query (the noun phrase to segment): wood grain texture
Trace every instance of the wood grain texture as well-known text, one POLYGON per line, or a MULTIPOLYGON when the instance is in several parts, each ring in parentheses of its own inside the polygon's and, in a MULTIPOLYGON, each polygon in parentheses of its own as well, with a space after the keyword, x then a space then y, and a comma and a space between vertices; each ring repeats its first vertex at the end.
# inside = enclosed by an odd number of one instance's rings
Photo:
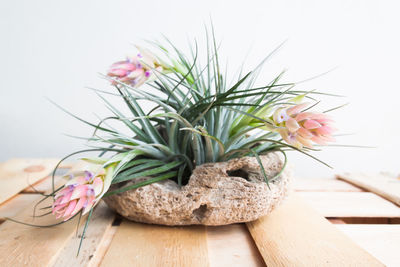
POLYGON ((320 213, 323 217, 364 217, 387 218, 396 218, 400 217, 400 208, 392 203, 372 193, 366 192, 297 192, 297 194, 304 198, 310 206, 311 206, 320 213))
POLYGON ((247 225, 254 240, 268 267, 269 266, 283 266, 287 267, 294 266, 336 266, 385 266, 357 245, 311 208, 298 196, 292 195, 279 207, 270 214, 256 221, 247 223, 247 225))
MULTIPOLYGON (((64 267, 77 266, 86 266, 93 260, 95 260, 94 255, 102 242, 104 237, 111 228, 112 223, 115 218, 115 214, 104 202, 100 202, 94 211, 88 228, 87 228, 80 252, 78 257, 77 253, 84 226, 83 222, 78 231, 79 234, 72 237, 60 252, 58 257, 53 265, 54 266, 64 267)), ((103 255, 96 255, 101 259, 103 255)))
POLYGON ((396 267, 400 266, 399 247, 400 249, 400 225, 364 225, 366 224, 359 225, 336 225, 337 228, 351 238, 353 241, 366 250, 383 263, 389 267, 396 267))
POLYGON ((327 192, 333 191, 354 192, 360 192, 364 191, 360 188, 346 182, 333 178, 303 178, 295 177, 293 180, 293 187, 295 191, 312 191, 327 192))
POLYGON ((1 203, 12 197, 30 185, 28 184, 34 184, 48 175, 56 165, 58 161, 57 159, 12 159, 7 161, 0 164, 0 203, 1 203))
POLYGON ((119 226, 111 226, 104 234, 102 239, 98 245, 96 250, 93 255, 93 256, 89 262, 88 261, 87 267, 95 267, 100 266, 101 263, 108 249, 117 230, 119 226))
POLYGON ((251 267, 259 267, 266 266, 263 259, 254 242, 245 224, 234 224, 230 225, 211 227, 207 227, 207 238, 209 261, 211 267, 218 267, 223 266, 238 267, 242 266, 251 267))
POLYGON ((377 194, 390 201, 391 201, 400 207, 400 179, 386 175, 381 174, 377 174, 371 175, 373 174, 353 173, 345 173, 336 177, 339 179, 344 180, 351 183, 377 194))
POLYGON ((30 206, 32 203, 38 201, 41 197, 40 195, 32 194, 19 194, 15 196, 0 204, 0 221, 4 220, 5 217, 11 217, 11 218, 15 216, 23 210, 30 206))
MULTIPOLYGON (((50 190, 52 187, 52 178, 49 176, 48 176, 43 179, 32 185, 25 188, 22 192, 23 193, 34 193, 38 192, 43 193, 50 190)), ((62 178, 59 176, 55 176, 55 177, 54 181, 56 185, 62 181, 62 178)))
MULTIPOLYGON (((58 254, 75 232, 77 223, 76 219, 57 226, 49 228, 40 228, 28 226, 7 221, 0 225, 0 266, 48 266, 57 258, 58 254)), ((33 209, 32 205, 16 216, 16 219, 29 223, 33 223, 41 225, 46 225, 55 223, 54 216, 49 216, 33 219, 31 218, 33 209)), ((43 205, 50 205, 52 201, 49 201, 43 205)))
POLYGON ((124 220, 119 227, 103 260, 101 266, 135 266, 152 267, 165 266, 184 267, 189 266, 194 267, 198 266, 203 267, 209 266, 207 251, 207 244, 205 227, 199 226, 171 227, 141 224, 131 222, 124 220))
MULTIPOLYGON (((75 233, 78 221, 77 218, 60 225, 48 228, 41 228, 23 225, 11 221, 7 221, 0 225, 0 266, 48 266, 53 264, 64 247, 75 233)), ((36 203, 35 201, 28 206, 14 217, 13 219, 27 223, 39 225, 51 225, 61 220, 55 220, 54 216, 48 216, 32 218, 33 208, 36 203)), ((40 207, 50 206, 53 200, 49 198, 40 205, 40 207)), ((83 217, 82 222, 84 221, 85 217, 83 217)))

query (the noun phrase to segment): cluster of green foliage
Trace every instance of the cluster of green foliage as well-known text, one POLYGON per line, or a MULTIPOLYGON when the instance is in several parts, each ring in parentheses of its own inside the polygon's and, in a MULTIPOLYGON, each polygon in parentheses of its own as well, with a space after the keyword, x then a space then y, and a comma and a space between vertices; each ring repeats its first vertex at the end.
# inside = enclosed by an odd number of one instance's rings
MULTIPOLYGON (((94 134, 87 140, 93 148, 75 153, 101 150, 100 158, 91 160, 107 165, 118 162, 112 182, 114 184, 133 180, 140 177, 150 177, 146 180, 108 192, 105 196, 122 192, 166 179, 174 179, 180 185, 186 184, 194 168, 202 163, 223 161, 244 156, 255 156, 259 162, 259 155, 274 151, 282 151, 286 159, 285 150, 292 149, 308 155, 307 148, 301 150, 282 141, 277 131, 269 130, 255 130, 267 125, 269 129, 274 125, 263 115, 275 106, 293 104, 290 100, 297 97, 308 97, 315 92, 295 90, 295 83, 280 83, 283 72, 263 86, 254 86, 257 77, 264 63, 276 50, 271 53, 252 71, 244 74, 241 69, 235 78, 229 80, 220 68, 217 46, 213 31, 210 39, 207 31, 207 54, 206 63, 202 66, 198 57, 197 43, 190 48, 191 55, 187 56, 167 39, 168 48, 157 43, 152 43, 171 63, 168 72, 155 72, 156 80, 147 84, 153 88, 149 90, 146 86, 135 87, 108 76, 103 76, 114 83, 115 93, 93 89, 104 102, 112 114, 95 124, 74 116, 94 128, 94 134), (130 115, 123 114, 120 107, 112 104, 105 96, 110 94, 119 97, 129 109, 130 115), (142 100, 151 101, 155 107, 149 112, 145 113, 138 101, 142 100), (131 134, 126 134, 111 126, 111 121, 120 123, 128 128, 131 134), (104 153, 113 152, 114 156, 104 159, 104 153)), ((267 177, 263 171, 266 182, 277 177, 267 177)))

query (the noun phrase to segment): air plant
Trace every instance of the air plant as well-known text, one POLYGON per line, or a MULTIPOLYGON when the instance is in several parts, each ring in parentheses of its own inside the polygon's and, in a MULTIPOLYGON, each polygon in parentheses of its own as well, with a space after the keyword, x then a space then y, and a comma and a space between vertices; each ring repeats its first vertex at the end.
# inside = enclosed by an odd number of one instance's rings
MULTIPOLYGON (((273 53, 269 55, 252 71, 245 73, 240 71, 237 77, 228 78, 221 66, 213 30, 210 36, 206 29, 207 42, 205 63, 200 64, 197 43, 190 47, 190 56, 186 55, 166 38, 167 47, 155 42, 149 42, 155 52, 139 47, 139 54, 113 64, 104 78, 110 82, 113 91, 105 91, 93 89, 109 110, 110 116, 103 118, 97 123, 90 122, 76 116, 62 108, 66 112, 93 128, 93 135, 85 139, 91 148, 73 153, 64 159, 76 154, 96 151, 101 152, 97 157, 83 158, 100 169, 98 173, 86 172, 78 173, 61 188, 55 189, 53 184, 53 193, 49 196, 54 198, 53 213, 67 221, 76 215, 89 212, 88 221, 96 204, 104 197, 140 187, 167 179, 172 179, 182 186, 187 183, 194 168, 204 163, 224 161, 245 156, 255 156, 259 161, 259 155, 274 151, 281 152, 287 161, 285 150, 295 150, 317 159, 309 154, 312 149, 312 143, 323 144, 332 141, 332 121, 326 114, 308 111, 308 104, 304 104, 304 100, 312 101, 315 91, 304 91, 295 89, 295 83, 286 83, 280 82, 284 72, 262 86, 254 86, 256 79, 264 63, 273 53), (128 108, 129 113, 125 114, 119 105, 112 104, 111 97, 117 98, 128 108), (146 113, 141 104, 143 100, 152 103, 153 108, 146 113), (127 181, 133 181, 133 184, 125 185, 127 181)), ((269 177, 263 172, 266 183, 279 178, 279 174, 274 177, 269 177)))

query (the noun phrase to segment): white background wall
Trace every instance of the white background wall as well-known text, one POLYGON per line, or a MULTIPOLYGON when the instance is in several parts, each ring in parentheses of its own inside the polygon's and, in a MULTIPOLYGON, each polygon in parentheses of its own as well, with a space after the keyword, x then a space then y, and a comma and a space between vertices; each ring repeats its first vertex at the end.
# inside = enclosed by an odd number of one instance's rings
MULTIPOLYGON (((344 94, 347 98, 328 100, 324 106, 331 107, 339 103, 350 102, 349 106, 333 114, 342 133, 353 133, 354 135, 337 138, 339 144, 367 145, 378 147, 374 149, 328 148, 317 155, 335 167, 334 172, 363 170, 377 172, 382 170, 400 173, 398 154, 400 148, 399 97, 400 27, 399 1, 244 1, 154 1, 23 1, 17 0, 0 2, 0 161, 13 157, 58 157, 83 147, 82 142, 62 135, 62 133, 84 136, 89 134, 90 129, 62 112, 44 98, 48 97, 77 114, 89 119, 96 119, 93 113, 105 114, 103 105, 86 86, 107 89, 107 82, 99 78, 97 72, 104 73, 110 64, 135 50, 131 44, 146 39, 159 38, 162 32, 178 45, 185 48, 187 37, 202 36, 204 24, 212 17, 219 38, 222 42, 222 51, 227 56, 230 66, 235 67, 250 49, 248 64, 252 66, 281 42, 288 38, 287 43, 268 64, 260 79, 267 81, 275 74, 285 68, 289 70, 287 76, 288 81, 304 79, 337 67, 334 71, 303 86, 302 89, 318 89, 325 92, 344 94)), ((326 176, 333 173, 329 169, 303 156, 291 154, 290 159, 300 176, 326 176)))

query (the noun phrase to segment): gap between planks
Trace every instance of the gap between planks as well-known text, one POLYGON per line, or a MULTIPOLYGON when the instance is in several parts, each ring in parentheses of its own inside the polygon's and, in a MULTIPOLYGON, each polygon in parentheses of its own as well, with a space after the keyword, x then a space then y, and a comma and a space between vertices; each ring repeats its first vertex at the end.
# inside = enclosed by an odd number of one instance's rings
POLYGON ((255 221, 247 223, 250 232, 267 266, 357 266, 385 266, 357 245, 349 238, 338 230, 333 225, 307 205, 298 195, 292 195, 280 206, 270 214, 255 221))

